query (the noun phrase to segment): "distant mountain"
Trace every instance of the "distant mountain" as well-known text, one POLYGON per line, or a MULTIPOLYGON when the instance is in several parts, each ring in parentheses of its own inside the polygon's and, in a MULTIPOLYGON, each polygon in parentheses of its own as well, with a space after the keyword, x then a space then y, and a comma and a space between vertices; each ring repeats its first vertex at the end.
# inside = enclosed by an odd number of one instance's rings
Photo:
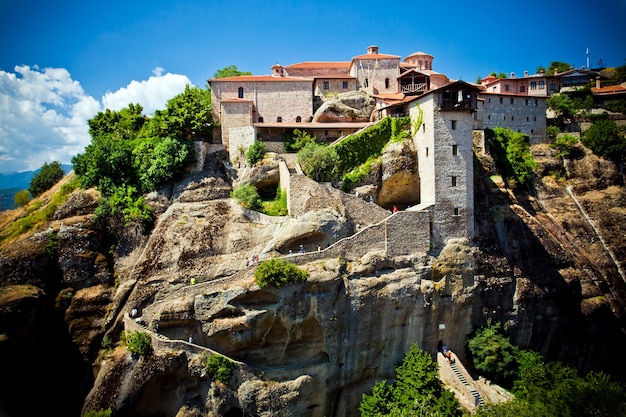
MULTIPOLYGON (((4 174, 0 173, 0 211, 8 210, 15 208, 14 204, 13 197, 16 192, 30 187, 30 183, 34 175, 41 170, 39 170, 4 174)), ((73 166, 68 164, 62 164, 61 166, 66 176, 73 168, 73 166)))

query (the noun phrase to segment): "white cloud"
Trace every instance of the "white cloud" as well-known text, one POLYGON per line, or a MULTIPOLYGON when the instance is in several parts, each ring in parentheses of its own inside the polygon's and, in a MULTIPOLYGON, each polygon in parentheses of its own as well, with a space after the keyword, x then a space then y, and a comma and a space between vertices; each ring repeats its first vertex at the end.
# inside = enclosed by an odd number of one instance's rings
POLYGON ((167 73, 162 75, 163 69, 157 66, 153 71, 154 76, 150 76, 149 79, 140 82, 132 80, 127 87, 121 88, 115 92, 108 92, 103 96, 102 101, 104 107, 113 110, 119 110, 127 106, 132 103, 138 103, 142 105, 145 114, 151 115, 156 110, 164 109, 168 100, 182 92, 187 84, 192 84, 187 76, 176 74, 167 73))
POLYGON ((92 97, 86 94, 78 82, 73 80, 67 70, 62 68, 45 68, 41 70, 37 67, 16 66, 13 73, 0 70, 0 172, 11 172, 37 169, 46 162, 59 161, 63 163, 70 163, 71 157, 83 150, 90 140, 86 121, 101 110, 100 104, 92 97))
POLYGON ((143 81, 131 81, 128 85, 114 92, 107 92, 100 102, 85 93, 79 82, 72 79, 70 73, 64 68, 40 68, 36 66, 16 66, 13 73, 0 70, 0 172, 5 173, 17 171, 35 170, 46 162, 59 161, 63 163, 70 163, 73 156, 84 151, 85 146, 91 142, 87 121, 104 109, 119 110, 131 103, 139 103, 143 106, 145 114, 153 114, 156 109, 164 109, 168 100, 184 90, 185 86, 191 83, 187 76, 169 73, 163 74, 164 70, 157 66, 153 71, 154 75, 143 81))

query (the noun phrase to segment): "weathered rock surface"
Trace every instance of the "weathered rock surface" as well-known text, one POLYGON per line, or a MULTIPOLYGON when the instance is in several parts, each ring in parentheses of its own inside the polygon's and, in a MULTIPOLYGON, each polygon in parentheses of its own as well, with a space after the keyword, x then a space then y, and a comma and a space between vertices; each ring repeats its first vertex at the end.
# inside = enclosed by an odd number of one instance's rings
POLYGON ((337 97, 329 97, 326 100, 315 113, 313 117, 313 122, 320 122, 324 123, 335 122, 366 122, 370 121, 371 115, 375 108, 375 100, 370 96, 363 92, 357 91, 339 94, 337 97))
MULTIPOLYGON (((464 349, 468 333, 491 320, 505 322, 515 343, 584 370, 603 370, 620 378, 612 351, 624 349, 626 291, 620 261, 626 258, 626 191, 613 164, 586 154, 562 164, 549 148, 535 148, 542 166, 535 194, 506 188, 488 155, 478 155, 476 180, 476 240, 451 242, 440 251, 391 256, 383 249, 366 246, 355 256, 330 256, 315 249, 318 244, 324 247, 375 224, 389 215, 388 210, 295 174, 291 217, 271 217, 242 209, 230 200, 231 180, 215 155, 204 160, 204 170, 147 197, 158 215, 154 230, 146 237, 133 228, 122 229, 112 253, 112 240, 90 218, 93 199, 75 195, 48 228, 25 234, 3 246, 0 255, 0 369, 7 370, 14 383, 3 392, 7 401, 0 411, 8 416, 60 412, 64 415, 78 415, 80 410, 114 409, 117 415, 255 415, 356 416, 362 393, 370 389, 376 380, 392 377, 395 366, 414 342, 433 354, 442 340, 467 364, 464 349), (297 249, 302 243, 310 253, 289 257, 311 274, 307 282, 282 288, 259 288, 254 282, 254 266, 245 266, 252 255, 277 256, 297 249), (204 373, 204 357, 215 350, 241 362, 228 384, 213 381, 204 373), (118 343, 123 329, 145 331, 152 335, 153 354, 135 359, 118 343), (572 194, 568 194, 563 178, 549 173, 567 168, 572 194), (146 329, 126 317, 135 307, 146 329), (56 250, 49 251, 52 235, 58 237, 56 250), (54 398, 69 398, 69 391, 75 395, 62 406, 54 398), (157 322, 162 338, 149 331, 157 322), (604 179, 586 178, 600 171, 604 179)), ((388 180, 411 166, 411 148, 398 145, 398 161, 388 160, 388 180)), ((25 212, 17 210, 0 218, 0 224, 12 223, 25 212)))

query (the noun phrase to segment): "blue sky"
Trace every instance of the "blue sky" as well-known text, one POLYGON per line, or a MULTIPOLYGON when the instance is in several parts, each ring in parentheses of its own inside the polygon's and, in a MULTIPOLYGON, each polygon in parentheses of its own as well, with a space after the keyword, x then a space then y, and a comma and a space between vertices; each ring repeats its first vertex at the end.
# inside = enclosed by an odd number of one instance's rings
POLYGON ((219 69, 232 65, 255 74, 268 74, 272 65, 278 63, 285 65, 305 61, 346 61, 365 52, 369 45, 378 45, 381 52, 403 57, 420 50, 434 56, 433 69, 452 78, 474 82, 479 75, 484 77, 493 71, 522 75, 526 69, 532 74, 538 66, 547 66, 553 61, 565 61, 576 67, 586 66, 586 47, 592 67, 601 59, 606 66, 626 65, 626 0, 611 0, 595 3, 579 1, 541 1, 480 3, 463 1, 431 2, 315 1, 150 1, 136 0, 99 2, 85 1, 26 1, 0 0, 0 172, 31 170, 55 159, 66 164, 90 142, 85 121, 104 108, 120 109, 132 101, 141 103, 148 114, 164 106, 166 101, 183 89, 186 82, 201 87, 219 69))

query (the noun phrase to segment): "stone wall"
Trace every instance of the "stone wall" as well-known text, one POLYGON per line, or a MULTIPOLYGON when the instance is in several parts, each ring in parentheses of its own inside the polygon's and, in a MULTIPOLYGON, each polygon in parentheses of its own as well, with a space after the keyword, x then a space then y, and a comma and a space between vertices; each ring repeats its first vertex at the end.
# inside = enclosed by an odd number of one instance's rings
POLYGON ((251 126, 247 126, 228 129, 228 137, 231 145, 228 148, 230 161, 235 165, 243 165, 245 162, 245 154, 254 141, 254 128, 251 126))
POLYGON ((509 128, 527 135, 531 136, 531 143, 541 143, 545 140, 546 132, 546 97, 535 97, 492 94, 487 94, 483 93, 484 104, 482 124, 483 128, 489 128, 500 127, 509 128))

